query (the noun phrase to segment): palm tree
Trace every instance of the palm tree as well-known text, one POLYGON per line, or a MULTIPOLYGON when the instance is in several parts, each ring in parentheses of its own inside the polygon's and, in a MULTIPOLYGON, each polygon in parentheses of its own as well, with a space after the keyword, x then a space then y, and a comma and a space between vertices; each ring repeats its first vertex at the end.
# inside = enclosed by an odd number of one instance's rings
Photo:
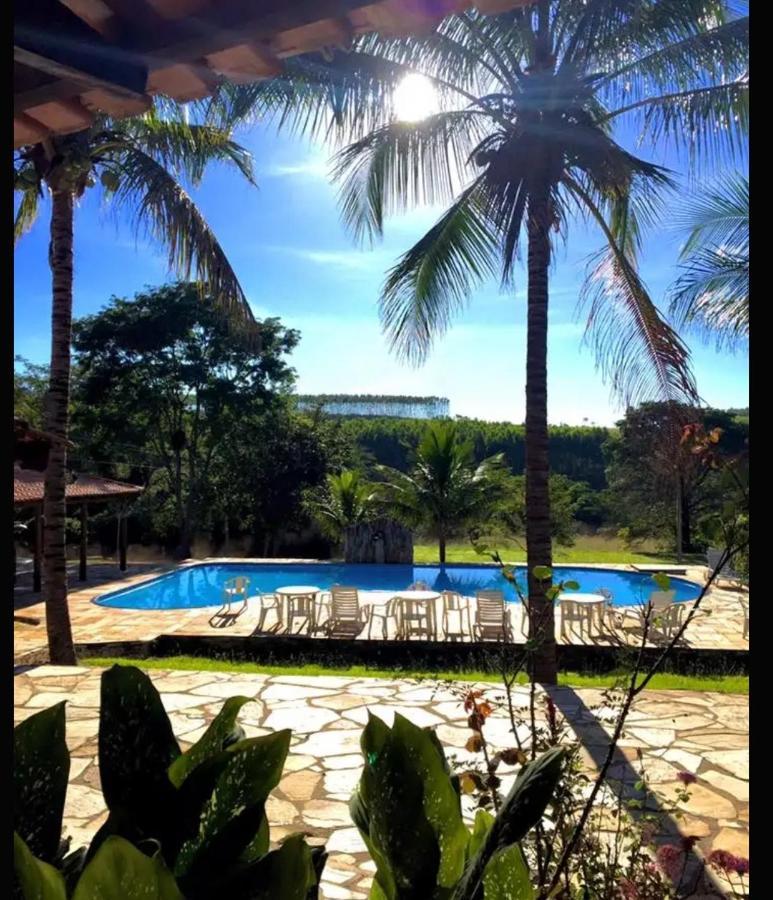
POLYGON ((376 493, 373 486, 364 481, 358 470, 344 470, 337 474, 327 474, 324 492, 312 502, 313 512, 323 529, 335 540, 339 540, 346 528, 366 520, 374 508, 376 493))
POLYGON ((680 325, 691 327, 716 341, 717 348, 735 348, 745 344, 749 333, 749 179, 743 172, 732 172, 723 176, 712 185, 696 193, 677 218, 677 225, 689 233, 681 254, 681 273, 671 292, 671 311, 680 325))
POLYGON ((44 188, 50 193, 51 205, 49 261, 52 273, 52 336, 50 374, 44 413, 44 427, 55 439, 50 449, 44 489, 44 592, 50 662, 62 664, 76 663, 68 610, 65 544, 65 490, 73 284, 73 235, 75 202, 99 179, 116 212, 130 211, 136 230, 168 246, 170 266, 190 277, 191 272, 210 289, 226 313, 249 333, 255 324, 239 282, 224 253, 197 207, 179 181, 180 174, 198 183, 208 162, 218 161, 233 165, 249 182, 253 183, 250 155, 223 130, 207 125, 193 125, 152 111, 140 117, 121 121, 99 119, 88 129, 75 134, 47 139, 40 144, 20 149, 15 161, 14 188, 21 193, 14 227, 17 240, 34 223, 44 188))
POLYGON ((636 259, 644 227, 654 222, 660 190, 670 184, 667 171, 627 150, 622 144, 672 145, 692 162, 729 158, 742 145, 748 118, 748 19, 744 5, 713 0, 537 0, 495 17, 470 12, 448 18, 426 36, 403 38, 362 37, 349 53, 329 53, 326 60, 288 60, 287 77, 251 87, 224 89, 210 113, 225 120, 259 111, 298 131, 352 142, 338 153, 334 174, 340 185, 342 214, 356 237, 369 241, 381 235, 386 216, 422 204, 448 204, 440 219, 389 271, 379 302, 383 325, 393 349, 410 361, 421 362, 481 282, 498 274, 505 289, 512 287, 514 265, 525 235, 527 256, 526 451, 527 549, 533 679, 556 682, 553 605, 548 599, 549 579, 536 579, 535 569, 552 567, 548 489, 547 360, 549 273, 556 235, 564 236, 572 216, 597 224, 605 244, 593 263, 581 298, 588 312, 588 333, 604 375, 628 404, 643 399, 692 399, 696 394, 686 347, 661 316, 637 272, 636 259), (393 93, 407 74, 421 73, 435 88, 441 110, 419 121, 399 121, 394 114, 393 93))
POLYGON ((475 466, 472 444, 461 440, 456 426, 452 423, 437 422, 427 427, 419 443, 411 472, 407 474, 386 466, 376 467, 385 480, 380 486, 381 501, 390 514, 412 526, 425 526, 438 540, 440 565, 446 564, 446 540, 464 526, 479 524, 489 515, 499 492, 504 471, 502 454, 488 457, 475 466))

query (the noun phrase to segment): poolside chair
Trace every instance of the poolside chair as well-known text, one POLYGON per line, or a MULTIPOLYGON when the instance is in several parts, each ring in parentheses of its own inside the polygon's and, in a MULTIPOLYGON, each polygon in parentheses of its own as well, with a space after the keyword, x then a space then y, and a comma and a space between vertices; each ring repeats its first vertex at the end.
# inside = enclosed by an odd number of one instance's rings
POLYGON ((513 641, 512 629, 504 598, 503 592, 499 590, 476 591, 476 611, 473 631, 475 637, 479 640, 493 639, 499 641, 513 641))
MULTIPOLYGON (((741 578, 728 562, 717 572, 716 583, 721 580, 730 581, 736 584, 740 584, 741 578)), ((710 547, 707 551, 707 566, 709 570, 709 575, 715 572, 720 563, 722 556, 722 551, 710 547)))
POLYGON ((209 621, 210 626, 220 628, 233 625, 241 614, 247 610, 247 594, 250 581, 246 576, 238 576, 226 580, 223 587, 222 601, 220 607, 212 616, 209 621))
POLYGON ((591 626, 590 619, 591 609, 585 604, 566 599, 562 599, 559 603, 561 612, 561 635, 567 638, 566 629, 567 623, 572 627, 576 622, 579 626, 579 633, 581 637, 586 627, 590 636, 591 626))
POLYGON ((408 640, 412 637, 425 637, 429 640, 434 639, 434 624, 433 607, 434 601, 409 598, 398 596, 398 636, 404 640, 408 640))
POLYGON ((265 629, 265 623, 269 613, 274 612, 276 615, 276 621, 269 631, 275 632, 280 631, 283 625, 282 607, 281 598, 277 595, 273 593, 258 593, 250 599, 257 602, 260 611, 259 620, 254 633, 262 633, 265 629))
POLYGON ((469 604, 469 599, 454 591, 442 591, 442 629, 445 640, 461 640, 472 635, 469 604))
POLYGON ((680 616, 682 613, 670 614, 669 610, 675 606, 683 608, 681 604, 674 604, 676 591, 672 589, 667 591, 656 591, 652 592, 648 601, 636 610, 641 627, 644 628, 648 620, 650 631, 661 637, 665 636, 663 626, 671 623, 675 616, 680 616))
POLYGON ((341 636, 354 638, 358 636, 368 622, 369 606, 360 606, 358 589, 354 587, 335 585, 330 589, 330 615, 324 626, 324 630, 328 637, 341 636))
POLYGON ((399 635, 399 597, 395 597, 390 598, 386 604, 381 604, 377 605, 373 604, 369 607, 368 626, 368 638, 372 638, 372 630, 374 621, 380 620, 382 639, 387 639, 388 635, 388 623, 391 618, 395 623, 395 635, 399 635))

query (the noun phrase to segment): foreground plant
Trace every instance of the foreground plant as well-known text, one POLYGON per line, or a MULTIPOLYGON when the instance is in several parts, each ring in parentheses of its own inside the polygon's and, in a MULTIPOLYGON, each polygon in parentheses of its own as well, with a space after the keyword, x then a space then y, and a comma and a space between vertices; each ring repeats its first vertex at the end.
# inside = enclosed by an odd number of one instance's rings
POLYGON ((452 775, 441 744, 432 730, 419 728, 397 713, 392 729, 372 714, 360 740, 365 763, 359 785, 350 802, 351 815, 377 867, 370 900, 446 900, 480 900, 484 898, 529 898, 535 896, 530 873, 519 844, 541 818, 559 780, 565 754, 564 748, 555 748, 521 770, 512 789, 495 816, 479 808, 471 832, 463 821, 461 804, 462 788, 459 777, 452 775))
POLYGON ((65 740, 64 702, 32 716, 14 729, 14 801, 16 895, 27 900, 51 900, 156 896, 161 900, 209 898, 222 894, 232 900, 259 898, 283 900, 307 900, 314 897, 326 856, 323 849, 308 846, 301 835, 291 835, 275 850, 269 851, 269 825, 264 808, 268 795, 279 782, 290 742, 289 730, 249 739, 235 721, 247 697, 229 697, 202 737, 184 753, 180 750, 158 693, 147 675, 133 667, 114 666, 102 675, 99 735, 99 771, 108 817, 88 848, 71 849, 61 840, 62 820, 70 763, 65 740))

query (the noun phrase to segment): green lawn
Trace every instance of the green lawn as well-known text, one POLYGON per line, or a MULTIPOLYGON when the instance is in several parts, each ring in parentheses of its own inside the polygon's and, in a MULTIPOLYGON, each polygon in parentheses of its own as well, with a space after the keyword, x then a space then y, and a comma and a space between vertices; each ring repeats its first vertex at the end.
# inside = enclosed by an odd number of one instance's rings
MULTIPOLYGON (((461 672, 447 671, 433 672, 396 669, 382 669, 358 666, 336 668, 317 665, 278 665, 249 662, 234 662, 190 656, 171 657, 134 660, 126 658, 97 657, 80 660, 83 665, 106 667, 114 664, 135 665, 145 669, 209 671, 277 675, 292 675, 313 676, 328 675, 349 677, 425 679, 448 681, 481 681, 501 684, 501 678, 494 673, 478 671, 461 672)), ((749 676, 687 676, 664 673, 654 676, 648 687, 658 690, 679 690, 708 691, 732 694, 749 694, 749 676)), ((589 675, 571 672, 559 673, 559 684, 580 688, 607 688, 619 684, 625 673, 613 673, 605 675, 589 675)), ((527 679, 523 675, 518 683, 525 683, 527 679)))
MULTIPOLYGON (((573 546, 568 547, 555 545, 553 551, 555 563, 608 563, 677 564, 675 555, 657 550, 655 546, 646 543, 634 550, 626 549, 618 538, 599 535, 578 535, 573 546)), ((447 563, 462 562, 466 563, 489 562, 490 558, 477 554, 469 542, 459 542, 447 544, 447 563)), ((414 545, 414 558, 416 563, 436 563, 438 559, 438 547, 436 542, 422 542, 414 545)), ((507 563, 525 562, 526 555, 523 547, 513 542, 504 542, 497 548, 507 563)), ((697 556, 693 558, 684 557, 683 562, 705 563, 705 559, 697 556)))

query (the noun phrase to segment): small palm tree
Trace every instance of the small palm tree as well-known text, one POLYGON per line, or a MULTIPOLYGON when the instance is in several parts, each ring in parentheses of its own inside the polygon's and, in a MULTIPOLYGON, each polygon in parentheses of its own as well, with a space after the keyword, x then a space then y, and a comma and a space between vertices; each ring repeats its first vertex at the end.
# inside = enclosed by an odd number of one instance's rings
POLYGON ((740 172, 733 172, 719 179, 715 184, 697 192, 677 218, 677 225, 689 233, 681 255, 681 273, 671 292, 671 311, 679 324, 703 333, 704 337, 715 340, 718 348, 736 348, 746 343, 749 333, 749 185, 747 176, 740 172))
POLYGON ((461 440, 455 424, 440 422, 428 426, 419 443, 411 471, 407 474, 385 466, 379 466, 378 471, 386 480, 380 487, 381 502, 392 515, 413 527, 423 526, 438 540, 440 564, 446 564, 446 540, 462 527, 477 525, 489 518, 497 501, 505 469, 502 454, 492 456, 475 465, 472 444, 461 440))
POLYGON ((226 121, 253 111, 276 114, 280 122, 303 132, 353 141, 339 153, 334 173, 341 186, 342 216, 359 239, 380 237, 386 216, 423 204, 446 204, 446 212, 388 273, 380 300, 382 322, 391 345, 408 360, 420 363, 482 281, 498 274, 505 289, 512 286, 515 263, 525 238, 528 280, 525 415, 526 538, 533 645, 532 678, 556 683, 554 612, 547 593, 550 583, 532 573, 552 566, 548 477, 547 361, 549 276, 556 235, 565 235, 570 220, 582 217, 597 225, 605 244, 590 269, 583 296, 588 312, 588 332, 603 371, 628 404, 647 399, 690 400, 696 395, 687 348, 659 313, 637 271, 636 256, 644 227, 654 221, 660 190, 671 183, 665 170, 631 152, 642 142, 685 150, 692 161, 709 161, 732 154, 742 146, 748 119, 748 21, 744 4, 719 0, 538 0, 493 17, 469 12, 449 17, 428 35, 404 38, 362 37, 348 54, 333 54, 328 63, 300 58, 288 64, 288 77, 260 85, 224 90, 212 113, 226 121), (392 96, 404 77, 421 73, 435 88, 441 110, 418 121, 398 121, 392 96))
POLYGON ((44 428, 55 438, 50 450, 44 490, 44 592, 50 661, 74 665, 75 659, 68 608, 65 544, 65 478, 68 419, 73 281, 73 246, 74 206, 86 189, 100 182, 116 213, 129 212, 137 231, 167 246, 170 266, 189 278, 193 270, 231 319, 251 330, 255 324, 241 286, 225 254, 202 215, 180 182, 180 175, 197 184, 209 162, 218 161, 233 165, 250 183, 254 183, 249 153, 231 140, 228 132, 209 125, 193 125, 152 111, 140 117, 119 121, 99 118, 89 129, 70 135, 49 138, 36 145, 22 148, 15 157, 14 186, 20 196, 15 222, 17 240, 34 223, 45 190, 50 193, 51 207, 49 261, 52 272, 52 339, 49 383, 44 413, 44 428))
POLYGON ((373 486, 363 480, 361 473, 356 470, 344 470, 337 474, 328 474, 324 491, 312 504, 313 512, 324 531, 335 540, 339 540, 347 527, 366 520, 373 512, 376 494, 373 486))

